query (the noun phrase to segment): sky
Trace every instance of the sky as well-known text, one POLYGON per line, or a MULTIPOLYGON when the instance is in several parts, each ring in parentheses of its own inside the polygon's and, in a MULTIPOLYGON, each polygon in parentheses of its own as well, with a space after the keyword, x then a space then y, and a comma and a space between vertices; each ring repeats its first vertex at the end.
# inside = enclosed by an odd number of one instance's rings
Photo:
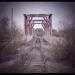
MULTIPOLYGON (((13 17, 15 24, 16 22, 17 27, 21 29, 22 30, 24 30, 24 14, 52 14, 52 28, 58 30, 59 30, 60 27, 62 29, 64 27, 60 26, 59 28, 59 22, 64 22, 65 23, 65 27, 69 27, 71 25, 69 24, 75 23, 74 19, 75 21, 75 2, 0 2, 0 19, 5 16, 9 17, 10 20, 11 18, 11 10, 13 7, 13 14, 14 12, 13 17)), ((39 26, 39 28, 42 27, 41 25, 36 25, 35 28, 37 28, 39 26)))

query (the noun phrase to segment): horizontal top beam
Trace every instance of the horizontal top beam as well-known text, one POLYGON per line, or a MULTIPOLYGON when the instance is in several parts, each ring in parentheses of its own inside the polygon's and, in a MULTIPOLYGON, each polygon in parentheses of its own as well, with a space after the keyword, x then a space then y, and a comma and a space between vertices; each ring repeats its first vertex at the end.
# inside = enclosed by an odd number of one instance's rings
POLYGON ((34 24, 45 24, 43 23, 31 23, 34 24))
POLYGON ((43 20, 30 20, 33 21, 45 21, 43 20))
POLYGON ((43 23, 31 23, 34 24, 45 24, 43 23))
POLYGON ((53 14, 24 14, 24 16, 36 17, 42 17, 47 16, 51 16, 53 14))

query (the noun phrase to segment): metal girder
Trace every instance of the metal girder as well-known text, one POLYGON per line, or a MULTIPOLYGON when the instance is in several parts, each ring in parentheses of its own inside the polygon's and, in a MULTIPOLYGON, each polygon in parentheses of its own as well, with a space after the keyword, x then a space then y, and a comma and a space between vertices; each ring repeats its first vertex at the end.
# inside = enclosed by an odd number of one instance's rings
POLYGON ((34 24, 45 24, 43 23, 31 23, 34 24))
POLYGON ((42 20, 32 20, 35 21, 44 21, 42 20))
POLYGON ((24 15, 32 17, 38 17, 49 16, 51 14, 24 14, 24 15))

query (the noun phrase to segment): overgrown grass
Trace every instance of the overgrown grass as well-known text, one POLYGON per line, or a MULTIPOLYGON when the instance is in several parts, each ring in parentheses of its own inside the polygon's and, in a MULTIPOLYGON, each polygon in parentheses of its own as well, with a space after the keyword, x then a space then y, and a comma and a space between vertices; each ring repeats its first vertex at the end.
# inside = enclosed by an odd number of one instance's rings
POLYGON ((66 43, 64 41, 63 44, 60 44, 60 40, 61 41, 60 39, 58 43, 57 41, 56 44, 52 43, 50 45, 50 57, 51 61, 56 62, 65 62, 69 65, 75 66, 75 34, 74 36, 75 32, 75 28, 69 28, 71 29, 67 29, 65 30, 60 32, 59 35, 61 34, 62 35, 57 38, 59 38, 63 37, 65 39, 66 43))
POLYGON ((50 57, 51 61, 56 62, 62 62, 68 60, 69 55, 70 51, 68 50, 66 46, 68 45, 63 43, 64 44, 60 44, 60 40, 59 42, 55 41, 57 43, 55 44, 56 43, 51 43, 49 47, 50 47, 50 57))
POLYGON ((22 45, 26 44, 25 43, 24 41, 16 41, 16 39, 17 39, 21 40, 21 36, 22 37, 19 31, 19 28, 18 30, 15 24, 12 25, 14 26, 10 29, 9 25, 10 27, 9 23, 9 19, 6 17, 4 17, 4 18, 0 20, 0 62, 4 62, 4 61, 12 59, 17 53, 17 50, 16 49, 22 45), (15 41, 14 42, 14 40, 15 40, 15 41))

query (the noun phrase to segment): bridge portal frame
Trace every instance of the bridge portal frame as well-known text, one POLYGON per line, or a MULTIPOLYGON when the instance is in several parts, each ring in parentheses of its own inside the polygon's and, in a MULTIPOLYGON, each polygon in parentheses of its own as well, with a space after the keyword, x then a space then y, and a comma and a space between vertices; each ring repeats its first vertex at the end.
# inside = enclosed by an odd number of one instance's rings
POLYGON ((46 35, 50 35, 51 37, 52 33, 52 14, 24 14, 24 21, 25 33, 26 37, 28 35, 32 35, 32 29, 35 24, 41 24, 43 27, 46 35), (44 19, 42 20, 33 20, 33 17, 42 17, 44 19), (41 21, 41 23, 34 23, 36 21, 38 21, 36 22, 41 21))

